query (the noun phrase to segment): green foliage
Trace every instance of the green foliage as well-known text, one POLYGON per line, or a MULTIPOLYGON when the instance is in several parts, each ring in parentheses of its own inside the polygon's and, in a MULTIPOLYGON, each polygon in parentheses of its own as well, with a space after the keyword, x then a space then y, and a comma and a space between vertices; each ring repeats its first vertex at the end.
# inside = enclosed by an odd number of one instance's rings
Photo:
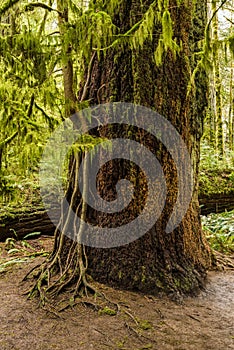
POLYGON ((211 246, 215 250, 220 251, 224 253, 234 253, 234 211, 230 212, 226 212, 221 214, 211 214, 207 216, 202 216, 202 221, 203 229, 211 246))
MULTIPOLYGON (((14 238, 10 238, 6 239, 4 246, 5 253, 6 251, 8 256, 0 257, 0 273, 4 273, 8 271, 8 269, 17 264, 20 264, 28 262, 38 256, 48 256, 49 253, 42 248, 41 249, 35 248, 27 241, 26 242, 27 237, 24 237, 22 241, 18 241, 14 238)), ((26 235, 29 237, 30 239, 30 235, 26 235)))
MULTIPOLYGON (((169 2, 165 0, 159 0, 153 2, 143 17, 142 22, 135 34, 133 39, 135 48, 137 47, 141 48, 145 42, 153 39, 153 35, 155 35, 155 27, 161 27, 161 32, 159 35, 158 43, 157 47, 155 51, 155 59, 156 65, 160 66, 162 64, 163 54, 167 52, 170 49, 174 56, 180 52, 180 48, 177 44, 173 37, 173 24, 169 10, 169 2)), ((180 1, 178 1, 176 6, 180 6, 180 1)))
POLYGON ((13 265, 27 262, 28 259, 24 258, 13 258, 15 259, 11 259, 5 262, 1 262, 0 260, 0 273, 6 272, 8 268, 13 266, 13 265))
POLYGON ((4 15, 7 11, 20 1, 21 0, 8 0, 6 1, 2 4, 1 2, 0 12, 0 16, 4 15))
POLYGON ((97 145, 102 144, 103 144, 103 147, 111 147, 111 142, 107 139, 102 138, 98 137, 94 137, 90 135, 82 135, 72 146, 70 150, 71 152, 78 153, 83 153, 86 151, 90 152, 90 151, 94 150, 97 145))
POLYGON ((0 184, 1 182, 0 202, 4 204, 5 208, 17 207, 19 206, 24 207, 22 208, 36 205, 37 206, 41 204, 40 192, 38 180, 37 173, 29 174, 29 173, 24 176, 20 175, 17 171, 21 170, 16 169, 14 174, 7 174, 6 171, 4 176, 2 173, 0 184))
MULTIPOLYGON (((170 49, 175 58, 176 54, 180 52, 180 48, 177 44, 173 37, 173 23, 170 15, 169 8, 169 2, 165 0, 159 0, 153 2, 149 7, 147 11, 143 14, 142 19, 133 26, 124 36, 129 36, 129 42, 132 49, 137 50, 141 49, 149 40, 153 40, 154 35, 158 35, 158 44, 154 54, 156 66, 160 66, 162 64, 163 54, 167 52, 170 49), (160 34, 156 34, 160 30, 160 34), (158 29, 156 32, 156 28, 158 29)), ((176 6, 180 6, 180 1, 178 1, 176 6)))
POLYGON ((105 315, 114 316, 118 313, 114 310, 109 308, 109 307, 106 306, 102 309, 98 311, 99 315, 105 315))
MULTIPOLYGON (((212 37, 212 32, 215 29, 212 29, 212 25, 218 15, 219 11, 223 9, 225 4, 226 4, 227 0, 223 0, 221 1, 213 1, 212 4, 213 8, 212 15, 206 26, 204 33, 204 39, 198 43, 199 51, 195 53, 196 66, 192 73, 189 84, 188 89, 188 96, 192 89, 196 89, 195 79, 199 71, 204 71, 208 72, 214 69, 215 62, 214 61, 214 52, 217 52, 223 48, 227 55, 227 49, 229 49, 230 53, 234 54, 234 42, 233 33, 227 35, 223 38, 218 40, 212 37)), ((196 0, 194 0, 195 4, 196 0)))
POLYGON ((170 14, 168 10, 165 10, 162 17, 162 36, 165 48, 165 49, 170 48, 172 48, 172 39, 173 33, 172 22, 170 14))
POLYGON ((215 170, 219 170, 224 171, 222 170, 233 171, 234 169, 234 153, 230 151, 227 151, 225 156, 224 158, 219 155, 212 147, 208 145, 206 141, 203 141, 201 145, 200 170, 211 170, 211 171, 215 170))
POLYGON ((222 157, 218 154, 204 141, 201 148, 201 156, 199 178, 199 191, 200 195, 205 195, 212 196, 212 194, 230 193, 234 193, 234 156, 233 152, 227 152, 226 157, 222 157))
MULTIPOLYGON (((49 2, 32 2, 26 1, 18 3, 12 10, 13 1, 5 2, 2 8, 6 13, 6 19, 1 20, 0 33, 0 73, 2 77, 0 84, 0 178, 1 189, 0 194, 0 200, 5 202, 19 199, 22 185, 25 177, 32 181, 37 175, 39 161, 46 141, 60 121, 64 119, 65 102, 64 97, 62 67, 66 65, 69 59, 72 59, 76 73, 74 81, 74 90, 78 89, 79 83, 84 73, 82 65, 84 61, 89 61, 94 49, 98 50, 110 44, 118 30, 113 24, 110 15, 105 11, 106 3, 101 1, 90 2, 90 6, 87 7, 84 1, 69 1, 65 3, 69 5, 69 22, 63 24, 63 28, 58 27, 58 15, 62 14, 49 2), (66 54, 68 48, 72 49, 70 55, 66 54)), ((109 7, 113 12, 120 5, 117 1, 113 1, 109 7)), ((88 105, 85 100, 78 108, 83 108, 88 105)), ((84 141, 80 148, 88 146, 84 141)))
MULTIPOLYGON (((76 97, 80 82, 84 75, 84 61, 87 66, 94 51, 106 53, 108 49, 115 47, 120 48, 125 45, 129 45, 132 50, 140 50, 157 36, 158 44, 154 53, 156 65, 161 65, 166 52, 170 50, 175 56, 180 52, 180 48, 174 36, 173 23, 170 13, 169 0, 155 0, 147 7, 142 5, 141 19, 124 33, 113 23, 114 14, 118 11, 123 1, 109 0, 90 1, 88 6, 86 1, 68 0, 62 3, 62 7, 68 6, 69 11, 68 22, 63 23, 62 32, 58 25, 60 13, 53 2, 47 1, 38 2, 7 0, 1 1, 0 10, 1 19, 0 28, 0 72, 1 76, 0 91, 0 201, 13 201, 21 203, 28 198, 29 189, 28 185, 32 184, 32 193, 38 191, 36 181, 39 161, 46 141, 55 128, 64 118, 65 105, 62 67, 71 59, 75 73, 73 85, 76 97), (68 47, 70 51, 68 56, 68 47)), ((211 45, 208 26, 206 32, 206 38, 201 45, 202 49, 198 54, 200 60, 197 68, 201 66, 206 66, 210 60, 211 45)), ((81 140, 74 146, 80 150, 91 148, 101 140, 81 140)), ((89 101, 83 101, 82 104, 77 103, 77 108, 83 108, 89 105, 89 101)), ((175 6, 182 6, 184 0, 176 0, 175 6)), ((230 49, 233 45, 232 35, 228 40, 230 49)))
POLYGON ((230 35, 228 39, 227 38, 229 48, 231 53, 232 53, 233 59, 234 57, 234 34, 230 35))
POLYGON ((43 19, 43 13, 42 9, 37 9, 37 16, 33 15, 29 16, 21 10, 24 4, 17 4, 17 11, 9 10, 6 17, 9 27, 0 32, 0 72, 1 76, 0 89, 0 183, 0 200, 6 202, 18 199, 21 204, 22 189, 25 185, 25 181, 34 183, 35 173, 47 138, 61 120, 61 108, 63 104, 63 93, 61 87, 61 79, 54 74, 57 69, 58 59, 53 49, 58 42, 45 33, 42 25, 43 19), (14 31, 11 27, 14 22, 14 31))
POLYGON ((111 16, 104 11, 96 11, 96 9, 91 7, 72 20, 64 35, 63 39, 65 43, 72 43, 74 51, 77 55, 77 64, 84 59, 88 61, 90 58, 92 51, 95 50, 99 53, 105 47, 107 47, 111 44, 113 36, 118 33, 118 29, 112 22, 111 16))
POLYGON ((152 323, 147 320, 138 320, 139 326, 140 329, 144 330, 148 330, 153 329, 152 323))

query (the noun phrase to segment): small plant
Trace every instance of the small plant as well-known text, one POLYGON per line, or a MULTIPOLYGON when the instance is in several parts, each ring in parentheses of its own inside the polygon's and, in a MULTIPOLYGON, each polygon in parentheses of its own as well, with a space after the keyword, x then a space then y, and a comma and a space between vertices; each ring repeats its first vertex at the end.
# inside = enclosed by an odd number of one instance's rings
POLYGON ((234 211, 230 211, 232 212, 227 212, 219 214, 211 214, 207 216, 202 216, 202 220, 203 228, 206 234, 206 236, 212 248, 213 249, 219 251, 223 253, 229 253, 229 254, 234 252, 234 211))
POLYGON ((99 315, 103 315, 105 314, 111 316, 115 316, 117 313, 115 310, 111 309, 106 306, 102 309, 98 311, 99 315))
POLYGON ((138 320, 139 326, 140 329, 145 330, 149 330, 153 328, 153 326, 151 322, 147 320, 138 320))
POLYGON ((151 344, 146 344, 142 347, 138 349, 141 350, 153 349, 153 345, 151 344))
POLYGON ((16 244, 16 240, 13 238, 7 238, 5 242, 5 250, 9 251, 8 252, 13 249, 14 249, 16 244))
MULTIPOLYGON (((40 249, 36 248, 25 239, 30 237, 30 233, 21 241, 18 240, 14 238, 7 238, 4 245, 4 250, 7 251, 7 257, 4 256, 4 257, 0 259, 0 273, 6 272, 8 268, 12 267, 13 265, 28 262, 32 259, 33 259, 39 256, 48 256, 49 253, 45 251, 42 246, 40 249)), ((35 231, 34 236, 36 233, 35 231)))
POLYGON ((200 168, 199 175, 199 191, 200 195, 212 196, 213 194, 230 193, 234 193, 234 161, 233 163, 234 155, 230 152, 226 152, 225 157, 221 157, 208 145, 203 141, 201 148, 200 168))

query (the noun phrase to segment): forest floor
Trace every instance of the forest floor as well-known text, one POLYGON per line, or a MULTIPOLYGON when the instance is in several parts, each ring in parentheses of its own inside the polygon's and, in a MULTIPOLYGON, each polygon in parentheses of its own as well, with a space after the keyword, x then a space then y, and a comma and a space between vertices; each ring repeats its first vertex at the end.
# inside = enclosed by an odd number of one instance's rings
MULTIPOLYGON (((211 271, 208 275, 208 280, 205 290, 201 292, 199 296, 192 298, 187 298, 179 304, 164 298, 157 298, 153 296, 131 292, 115 290, 106 286, 99 286, 108 298, 120 304, 120 311, 115 315, 111 316, 104 312, 98 312, 89 307, 80 304, 62 312, 57 316, 52 312, 39 308, 36 300, 27 300, 23 293, 25 286, 20 282, 24 276, 34 264, 42 262, 42 257, 38 257, 20 264, 10 265, 0 272, 0 350, 54 349, 63 350, 120 350, 141 350, 145 349, 162 350, 223 350, 234 349, 234 271, 211 271)), ((50 249, 52 242, 52 238, 44 238, 29 242, 39 250, 43 247, 50 249)), ((0 246, 0 263, 10 261, 3 242, 0 246)))

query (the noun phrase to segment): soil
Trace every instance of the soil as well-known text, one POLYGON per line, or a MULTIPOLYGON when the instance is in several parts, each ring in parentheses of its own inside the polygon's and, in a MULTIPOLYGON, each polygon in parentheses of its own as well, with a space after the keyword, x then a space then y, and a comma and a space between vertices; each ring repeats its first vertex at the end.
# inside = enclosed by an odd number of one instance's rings
MULTIPOLYGON (((27 300, 23 292, 26 286, 21 283, 22 279, 32 266, 41 262, 43 257, 37 257, 25 262, 11 266, 0 273, 0 349, 5 350, 49 349, 68 350, 103 350, 110 349, 141 350, 145 349, 164 350, 223 350, 234 349, 234 276, 233 271, 218 272, 214 271, 208 273, 208 280, 206 288, 196 297, 184 299, 181 303, 171 301, 166 298, 157 298, 153 296, 119 290, 115 290, 103 285, 98 285, 108 298, 120 305, 120 311, 115 315, 109 315, 107 310, 97 312, 90 307, 79 304, 57 314, 39 307, 37 299, 27 300)), ((29 243, 40 251, 42 246, 50 249, 52 241, 50 237, 29 243)), ((2 243, 0 247, 1 253, 0 262, 6 261, 9 257, 2 243)))

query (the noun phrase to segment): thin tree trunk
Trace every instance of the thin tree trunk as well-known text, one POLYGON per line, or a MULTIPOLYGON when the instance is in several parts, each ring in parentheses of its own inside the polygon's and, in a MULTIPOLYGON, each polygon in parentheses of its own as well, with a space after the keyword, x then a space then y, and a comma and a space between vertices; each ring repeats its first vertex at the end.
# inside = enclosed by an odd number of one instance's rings
MULTIPOLYGON (((216 109, 216 98, 215 77, 215 70, 213 65, 212 69, 209 73, 209 103, 208 108, 209 106, 206 122, 206 127, 208 131, 208 137, 207 135, 208 141, 210 146, 215 148, 216 146, 216 118, 217 120, 216 114, 217 116, 216 109)), ((207 13, 208 17, 207 18, 209 22, 212 17, 213 12, 212 10, 212 6, 211 2, 207 2, 207 13)), ((210 28, 211 32, 210 34, 212 38, 213 37, 213 33, 212 26, 210 28)))
POLYGON ((59 11, 58 20, 60 33, 61 37, 62 51, 62 60, 63 68, 62 66, 63 74, 64 89, 65 103, 65 116, 68 117, 72 115, 72 114, 76 112, 76 108, 77 98, 75 93, 73 84, 74 80, 73 64, 72 59, 72 49, 70 43, 66 43, 64 38, 66 30, 66 26, 68 25, 69 19, 68 8, 69 10, 68 1, 57 0, 57 10, 59 11))
POLYGON ((234 104, 233 99, 234 101, 233 92, 233 80, 234 70, 233 63, 231 60, 231 65, 230 69, 231 69, 230 81, 229 100, 229 105, 228 120, 228 124, 229 142, 229 148, 232 152, 234 149, 234 136, 233 138, 234 131, 233 112, 233 106, 234 104))
MULTIPOLYGON (((220 60, 219 47, 218 40, 219 42, 218 27, 218 17, 217 12, 214 17, 212 25, 213 29, 213 39, 214 43, 213 48, 213 56, 215 75, 216 102, 216 121, 215 119, 216 125, 216 149, 218 153, 222 156, 223 156, 224 152, 224 142, 223 131, 222 108, 222 84, 220 74, 220 60)), ((216 11, 217 7, 217 2, 218 1, 214 0, 212 2, 212 7, 213 13, 216 11)))
MULTIPOLYGON (((234 110, 234 96, 233 94, 234 74, 233 57, 231 52, 231 57, 230 76, 230 80, 229 97, 229 101, 228 120, 228 126, 229 144, 229 148, 232 152, 234 149, 234 122, 233 118, 234 110)), ((233 31, 233 13, 232 11, 231 18, 231 23, 230 32, 232 35, 233 31)), ((232 9, 234 5, 234 1, 232 1, 232 9)))

